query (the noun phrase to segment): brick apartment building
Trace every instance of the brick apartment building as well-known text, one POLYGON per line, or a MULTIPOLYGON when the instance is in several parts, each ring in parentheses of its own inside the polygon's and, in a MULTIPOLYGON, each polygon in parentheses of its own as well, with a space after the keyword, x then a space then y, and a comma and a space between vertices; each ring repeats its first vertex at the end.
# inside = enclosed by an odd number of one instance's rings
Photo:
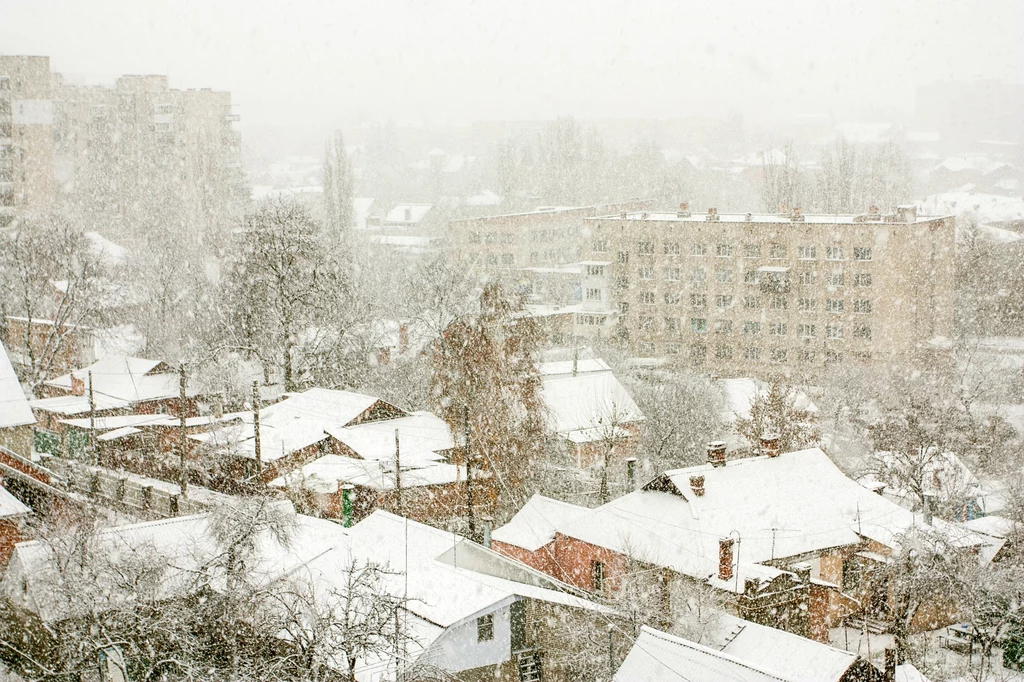
POLYGON ((862 215, 803 215, 798 208, 788 215, 719 214, 711 208, 706 215, 691 214, 684 203, 678 213, 628 212, 585 220, 589 234, 583 279, 583 308, 607 317, 601 329, 618 337, 640 356, 676 356, 721 375, 742 375, 768 370, 795 375, 814 375, 831 363, 912 358, 954 334, 954 217, 919 217, 915 207, 901 207, 891 214, 881 214, 875 206, 862 215))
POLYGON ((52 201, 55 190, 52 84, 48 57, 30 56, 0 56, 0 227, 6 227, 18 214, 36 212, 47 209, 52 201))

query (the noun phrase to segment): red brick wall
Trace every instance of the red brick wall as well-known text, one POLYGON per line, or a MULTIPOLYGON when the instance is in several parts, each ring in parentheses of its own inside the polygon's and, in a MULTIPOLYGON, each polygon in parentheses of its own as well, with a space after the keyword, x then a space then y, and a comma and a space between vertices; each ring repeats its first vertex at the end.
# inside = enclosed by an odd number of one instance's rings
POLYGON ((554 557, 555 577, 565 582, 583 589, 593 591, 593 564, 598 561, 604 564, 607 588, 614 592, 618 587, 618 583, 626 570, 626 557, 611 550, 593 545, 580 540, 562 535, 557 533, 554 542, 554 557))
POLYGON ((492 549, 499 553, 506 555, 548 575, 555 576, 559 575, 555 562, 554 549, 554 541, 550 542, 537 550, 532 552, 523 548, 493 540, 492 549))
POLYGON ((15 544, 25 539, 20 532, 20 523, 16 520, 0 520, 0 566, 6 566, 12 553, 15 544))

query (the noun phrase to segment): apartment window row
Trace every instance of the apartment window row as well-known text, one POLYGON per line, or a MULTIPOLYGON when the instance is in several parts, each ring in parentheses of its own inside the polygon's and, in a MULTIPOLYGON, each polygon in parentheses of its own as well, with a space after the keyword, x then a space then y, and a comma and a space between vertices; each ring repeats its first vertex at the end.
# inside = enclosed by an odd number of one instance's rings
POLYGON ((510 245, 515 243, 515 234, 508 232, 499 233, 493 232, 482 233, 480 232, 468 232, 468 242, 471 244, 484 244, 493 245, 497 244, 510 245))
MULTIPOLYGON (((784 260, 790 256, 786 244, 773 243, 768 245, 768 258, 775 260, 784 260)), ((797 258, 801 260, 816 260, 818 252, 816 245, 798 245, 797 250, 797 258)), ((832 261, 846 261, 846 252, 842 246, 826 246, 825 251, 825 259, 832 261)), ((743 258, 751 259, 763 257, 761 244, 744 243, 742 247, 743 258)), ((729 243, 719 243, 714 245, 714 256, 724 258, 733 256, 734 246, 729 243)), ((853 259, 859 261, 872 261, 872 247, 854 247, 853 252, 853 259)), ((695 242, 690 245, 689 255, 701 257, 709 255, 709 244, 701 242, 695 242)), ((642 255, 653 255, 655 251, 655 243, 650 241, 637 241, 637 252, 642 255)), ((679 242, 663 242, 663 251, 664 255, 679 255, 682 251, 679 242)))
MULTIPOLYGON (((682 268, 675 266, 663 268, 661 272, 664 281, 683 281, 683 276, 682 268)), ((817 282, 817 271, 802 271, 797 274, 797 281, 802 286, 814 286, 817 282)), ((708 271, 702 267, 689 270, 689 279, 694 284, 704 284, 708 279, 708 271)), ((762 273, 753 269, 743 270, 743 283, 749 285, 759 285, 762 281, 762 273)), ((734 270, 719 268, 714 271, 716 282, 725 284, 734 282, 734 270)), ((846 282, 845 273, 841 271, 834 271, 827 274, 827 282, 829 286, 842 287, 846 282)), ((858 273, 853 276, 853 285, 857 287, 871 287, 873 282, 871 273, 858 273)), ((637 268, 636 272, 639 279, 646 280, 654 280, 656 276, 655 266, 645 265, 637 268)), ((622 277, 622 282, 628 282, 628 278, 622 277)), ((628 262, 628 257, 625 262, 620 259, 620 263, 628 262)))

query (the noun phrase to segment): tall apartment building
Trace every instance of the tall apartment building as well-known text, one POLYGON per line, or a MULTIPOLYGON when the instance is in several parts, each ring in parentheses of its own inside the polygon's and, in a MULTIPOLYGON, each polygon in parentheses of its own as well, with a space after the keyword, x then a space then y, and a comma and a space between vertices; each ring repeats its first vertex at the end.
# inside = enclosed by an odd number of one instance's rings
POLYGON ((0 228, 8 225, 18 215, 46 211, 52 203, 55 189, 52 85, 48 57, 32 56, 0 56, 0 228))
POLYGON ((629 213, 589 219, 589 254, 583 279, 584 306, 598 310, 617 309, 612 332, 642 356, 677 356, 720 375, 777 373, 812 377, 830 364, 851 361, 909 359, 940 337, 952 338, 954 321, 954 217, 919 217, 915 207, 902 207, 886 216, 873 207, 864 215, 783 215, 719 214, 712 208, 707 215, 691 215, 684 207, 676 213, 629 213))
POLYGON ((118 77, 114 87, 71 85, 57 75, 55 125, 59 180, 72 188, 84 215, 99 223, 117 221, 129 227, 170 229, 199 241, 212 230, 223 229, 244 205, 248 196, 241 169, 241 138, 232 125, 240 117, 232 112, 231 94, 208 89, 170 90, 167 77, 156 75, 118 77))

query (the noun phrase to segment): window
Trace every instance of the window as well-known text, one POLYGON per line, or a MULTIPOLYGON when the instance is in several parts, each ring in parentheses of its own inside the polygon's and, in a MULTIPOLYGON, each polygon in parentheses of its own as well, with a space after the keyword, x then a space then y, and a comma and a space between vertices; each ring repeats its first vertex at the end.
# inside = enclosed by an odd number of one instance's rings
POLYGON ((724 258, 727 257, 731 257, 733 254, 733 249, 732 245, 728 244, 718 244, 716 247, 716 256, 724 258))
POLYGON ((593 588, 595 592, 604 592, 606 581, 606 572, 605 565, 599 561, 594 561, 592 564, 592 576, 593 588))
POLYGON ((696 343, 690 346, 690 358, 697 362, 702 362, 706 359, 707 353, 707 348, 705 344, 696 343))
POLYGON ((745 321, 743 325, 743 333, 747 335, 756 335, 760 334, 761 327, 761 323, 756 321, 745 321))
POLYGON ((744 349, 744 359, 749 360, 753 360, 755 361, 760 360, 761 354, 761 349, 758 347, 748 347, 744 349))
POLYGON ((655 351, 655 347, 653 342, 644 341, 639 343, 639 352, 642 357, 649 357, 653 355, 655 351))
POLYGON ((731 295, 717 295, 716 298, 716 306, 719 308, 727 308, 732 306, 733 298, 731 295))
POLYGON ((677 342, 669 342, 666 346, 666 353, 670 355, 678 355, 681 350, 681 345, 677 342))
POLYGON ((872 260, 872 249, 869 247, 854 247, 854 259, 858 261, 868 261, 872 260))
POLYGON ((830 246, 826 248, 826 259, 832 261, 840 261, 844 260, 844 251, 842 247, 836 246, 830 246))
POLYGON ((615 286, 619 289, 629 289, 629 278, 625 276, 617 276, 615 282, 615 286))
POLYGON ((816 247, 812 245, 798 246, 798 259, 803 260, 816 260, 816 247))
POLYGON ((477 232, 470 232, 468 236, 468 242, 471 244, 480 244, 482 241, 481 233, 477 232))
POLYGON ((654 331, 654 318, 649 316, 644 316, 640 318, 640 329, 644 331, 654 331))
POLYGON ((761 254, 760 246, 756 244, 745 244, 743 248, 743 252, 744 258, 759 258, 761 254))
POLYGON ((703 284, 706 280, 706 271, 703 269, 695 269, 691 271, 691 279, 692 283, 697 284, 703 284))
POLYGON ((759 283, 760 277, 758 271, 754 270, 748 270, 744 272, 744 284, 755 284, 759 283))
POLYGON ((871 340, 872 336, 871 327, 867 325, 856 325, 853 329, 853 339, 871 340))
POLYGON ((770 305, 771 309, 778 310, 786 310, 788 306, 788 298, 784 296, 772 296, 770 300, 770 305))
POLYGON ((530 263, 532 264, 536 264, 540 262, 539 253, 535 251, 530 253, 530 263))
POLYGON ((617 262, 620 264, 628 264, 629 260, 629 252, 618 251, 617 254, 617 262))
POLYGON ((779 244, 772 244, 770 247, 770 258, 776 260, 781 260, 787 257, 786 249, 785 245, 779 244))
POLYGON ((680 247, 679 243, 675 242, 666 242, 663 244, 664 254, 667 255, 676 255, 680 254, 680 247))
POLYGON ((867 314, 872 312, 872 300, 855 300, 853 306, 853 312, 860 314, 867 314))
POLYGON ((639 267, 637 271, 638 279, 643 280, 654 280, 654 267, 639 267))
POLYGON ((679 305, 681 298, 681 294, 677 292, 670 292, 664 294, 664 300, 665 304, 670 305, 679 305))
POLYGON ((731 283, 733 280, 733 271, 726 269, 717 269, 716 272, 716 278, 717 282, 722 283, 731 283))
POLYGON ((826 334, 827 338, 832 339, 843 339, 843 329, 842 325, 838 324, 829 324, 826 328, 826 334))
POLYGON ((707 245, 704 243, 695 243, 691 245, 691 256, 707 256, 707 245))
POLYGON ((494 638, 494 618, 493 614, 488 614, 477 618, 477 630, 478 642, 492 641, 494 638))
POLYGON ((827 311, 830 313, 844 313, 844 299, 827 299, 827 311))
POLYGON ((678 332, 680 329, 680 323, 678 318, 672 318, 666 317, 664 320, 665 326, 665 330, 669 332, 678 332))
POLYGON ((593 251, 600 253, 604 253, 608 251, 608 240, 604 239, 600 239, 593 242, 593 251))
POLYGON ((805 286, 813 286, 816 282, 816 272, 812 271, 807 271, 799 273, 799 281, 800 285, 805 286))
POLYGON ((788 354, 786 349, 772 349, 770 356, 772 361, 777 363, 786 362, 788 354))
POLYGON ((761 299, 756 296, 746 296, 743 300, 744 304, 744 308, 749 309, 761 309, 761 299))
POLYGON ((732 320, 716 320, 714 327, 714 332, 721 334, 732 334, 732 320))
POLYGON ((589 276, 604 276, 604 267, 599 265, 586 265, 586 274, 589 276))
POLYGON ((783 322, 773 322, 769 324, 769 331, 770 335, 777 336, 785 336, 787 333, 787 324, 783 322))
POLYGON ((815 308, 815 300, 808 298, 802 298, 798 300, 798 310, 802 312, 812 312, 815 308))
POLYGON ((626 315, 629 310, 629 302, 621 301, 617 304, 620 315, 626 315))
POLYGON ((640 292, 639 297, 639 302, 642 304, 651 305, 655 304, 655 296, 654 292, 648 291, 640 292))
POLYGON ((845 279, 843 271, 837 271, 829 274, 828 281, 828 285, 835 287, 840 287, 844 286, 845 279))
POLYGON ((486 258, 486 262, 488 266, 498 265, 498 258, 497 254, 488 254, 486 258))
POLYGON ((706 318, 691 318, 691 331, 698 333, 703 333, 707 332, 708 327, 706 318))
POLYGON ((586 299, 589 301, 601 301, 601 293, 600 289, 596 288, 586 288, 586 299))
POLYGON ((669 267, 664 270, 664 279, 667 281, 680 281, 680 274, 681 270, 677 267, 669 267))
POLYGON ((717 359, 732 359, 733 355, 732 348, 731 346, 717 346, 716 349, 715 355, 717 359))
POLYGON ((812 338, 816 336, 816 325, 812 324, 798 324, 798 336, 801 338, 812 338))
POLYGON ((859 273, 854 276, 854 286, 861 287, 868 287, 872 286, 872 275, 869 273, 859 273))
POLYGON ((512 233, 506 232, 501 234, 501 243, 505 245, 509 245, 514 243, 514 234, 512 233))
POLYGON ((484 235, 484 240, 486 244, 497 244, 498 240, 498 235, 495 233, 488 233, 484 235))
POLYGON ((654 255, 654 243, 652 242, 642 241, 638 243, 638 253, 645 255, 654 255))
POLYGON ((703 308, 707 306, 707 296, 704 294, 691 294, 691 307, 703 308))
POLYGON ((504 253, 501 258, 503 265, 510 266, 514 265, 514 254, 510 253, 504 253))
POLYGON ((816 352, 812 350, 800 350, 798 357, 801 362, 812 363, 816 360, 816 352))
POLYGON ((825 352, 825 360, 826 364, 836 364, 842 362, 842 353, 836 351, 832 351, 830 350, 825 352))

